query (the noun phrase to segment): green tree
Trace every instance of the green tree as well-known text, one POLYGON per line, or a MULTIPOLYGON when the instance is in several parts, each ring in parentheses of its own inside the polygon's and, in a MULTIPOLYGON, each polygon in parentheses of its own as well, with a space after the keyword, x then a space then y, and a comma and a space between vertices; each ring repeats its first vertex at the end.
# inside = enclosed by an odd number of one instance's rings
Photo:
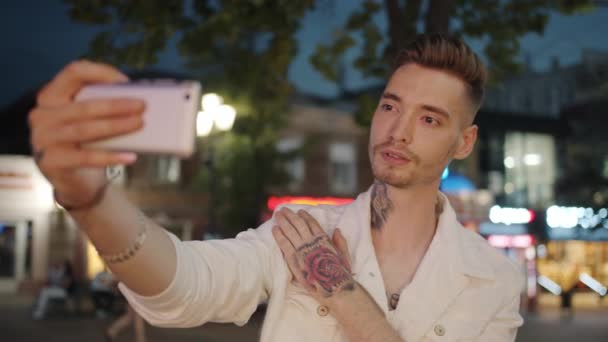
MULTIPOLYGON (((302 16, 315 5, 313 0, 253 0, 249 1, 169 0, 128 1, 124 0, 64 0, 70 7, 70 17, 77 22, 100 26, 101 32, 91 41, 89 57, 118 65, 134 68, 141 68, 155 64, 159 54, 173 40, 177 41, 178 49, 190 73, 201 79, 205 90, 221 94, 225 101, 235 106, 238 114, 234 129, 229 133, 214 137, 217 143, 216 153, 218 221, 223 225, 222 234, 232 235, 244 228, 255 226, 265 206, 268 188, 288 180, 282 169, 283 156, 276 151, 277 132, 284 123, 288 109, 288 100, 293 89, 287 77, 288 68, 297 51, 295 35, 299 28, 302 16)), ((209 176, 204 169, 198 183, 204 188, 209 176)))
MULTIPOLYGON (((493 80, 500 80, 505 76, 521 70, 516 57, 519 52, 519 40, 524 34, 532 32, 542 34, 552 12, 571 14, 592 9, 597 1, 587 0, 386 0, 362 0, 361 6, 353 11, 343 27, 334 32, 334 39, 326 44, 319 44, 310 61, 327 80, 340 82, 343 57, 348 50, 360 45, 360 52, 353 62, 353 67, 369 78, 386 79, 390 70, 390 66, 397 53, 409 39, 422 32, 447 33, 456 36, 479 41, 484 46, 483 53, 489 65, 493 80), (386 31, 382 30, 377 19, 378 15, 385 15, 386 31)), ((364 126, 369 125, 378 94, 364 94, 359 99, 359 109, 356 115, 357 121, 364 126)))

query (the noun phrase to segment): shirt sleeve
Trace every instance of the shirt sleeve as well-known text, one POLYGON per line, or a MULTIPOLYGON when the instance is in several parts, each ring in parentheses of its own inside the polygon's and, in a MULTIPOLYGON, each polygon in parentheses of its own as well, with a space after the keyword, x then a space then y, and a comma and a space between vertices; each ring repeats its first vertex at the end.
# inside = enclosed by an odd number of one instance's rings
POLYGON ((238 325, 244 325, 255 311, 258 305, 268 299, 272 290, 273 277, 285 275, 287 267, 271 234, 272 219, 256 229, 250 229, 237 235, 235 239, 199 241, 181 241, 172 234, 168 233, 175 246, 177 257, 177 266, 175 275, 169 286, 160 294, 153 296, 140 296, 121 283, 119 288, 133 308, 150 324, 163 327, 193 327, 209 322, 232 322, 238 325))

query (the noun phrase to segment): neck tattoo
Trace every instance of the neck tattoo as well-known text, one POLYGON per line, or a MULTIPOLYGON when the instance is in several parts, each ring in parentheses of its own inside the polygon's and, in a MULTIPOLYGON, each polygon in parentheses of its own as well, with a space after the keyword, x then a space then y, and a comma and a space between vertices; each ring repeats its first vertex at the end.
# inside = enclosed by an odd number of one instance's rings
POLYGON ((393 204, 391 200, 388 196, 388 192, 387 185, 379 181, 376 181, 373 187, 371 197, 371 225, 372 229, 381 229, 387 221, 389 215, 393 209, 393 204))

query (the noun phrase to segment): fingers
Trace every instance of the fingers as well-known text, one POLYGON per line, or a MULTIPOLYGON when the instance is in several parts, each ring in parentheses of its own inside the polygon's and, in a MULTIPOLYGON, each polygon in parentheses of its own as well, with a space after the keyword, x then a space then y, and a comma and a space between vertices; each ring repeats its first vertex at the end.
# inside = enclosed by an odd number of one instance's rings
POLYGON ((341 233, 340 229, 336 228, 332 237, 332 241, 333 243, 340 252, 344 255, 349 255, 348 247, 345 239, 341 233))
POLYGON ((135 99, 122 99, 97 99, 75 102, 65 106, 48 108, 42 107, 35 108, 29 115, 29 120, 30 126, 53 126, 62 123, 70 123, 78 121, 85 121, 94 119, 116 117, 141 114, 145 110, 145 105, 143 101, 135 99))
POLYGON ((73 62, 66 67, 55 76, 54 79, 45 86, 38 95, 38 105, 45 107, 64 105, 70 103, 81 87, 89 83, 107 83, 124 82, 129 81, 127 77, 115 68, 109 65, 82 60, 73 62))
POLYGON ((299 209, 298 214, 306 223, 310 231, 313 236, 326 235, 326 233, 315 218, 305 210, 300 210, 299 209))
POLYGON ((282 210, 275 214, 275 220, 281 231, 294 247, 295 248, 299 247, 303 242, 302 236, 299 233, 296 227, 295 228, 282 212, 282 210))
POLYGON ((50 146, 61 144, 80 144, 90 142, 134 132, 142 128, 144 124, 142 117, 137 115, 131 115, 131 116, 101 120, 94 120, 69 124, 54 129, 51 127, 44 129, 34 129, 32 133, 32 144, 36 150, 43 150, 50 146))
POLYGON ((137 155, 133 153, 123 153, 100 151, 96 150, 76 149, 72 147, 57 147, 46 150, 43 157, 39 160, 39 167, 42 169, 66 169, 86 167, 95 168, 117 165, 126 165, 134 163, 137 159, 137 155))
POLYGON ((292 274, 296 281, 303 286, 309 290, 314 290, 314 287, 311 287, 306 280, 306 275, 302 272, 304 272, 299 265, 297 257, 295 248, 289 240, 283 233, 279 226, 274 226, 272 230, 273 237, 277 243, 292 274))
POLYGON ((279 226, 274 226, 272 230, 272 233, 274 238, 285 257, 291 257, 295 252, 295 247, 290 241, 284 234, 279 226))
POLYGON ((280 212, 284 215, 291 224, 295 227, 298 232, 303 238, 307 239, 313 236, 313 235, 308 223, 300 214, 304 210, 299 210, 297 214, 288 208, 283 208, 280 212))

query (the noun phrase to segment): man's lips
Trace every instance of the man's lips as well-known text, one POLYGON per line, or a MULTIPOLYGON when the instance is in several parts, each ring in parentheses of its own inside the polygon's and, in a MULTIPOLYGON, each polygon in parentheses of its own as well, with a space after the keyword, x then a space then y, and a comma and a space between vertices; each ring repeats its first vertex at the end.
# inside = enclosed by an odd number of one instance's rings
POLYGON ((410 159, 406 157, 403 153, 390 149, 384 149, 380 151, 380 154, 384 160, 392 164, 405 164, 411 161, 410 159))

